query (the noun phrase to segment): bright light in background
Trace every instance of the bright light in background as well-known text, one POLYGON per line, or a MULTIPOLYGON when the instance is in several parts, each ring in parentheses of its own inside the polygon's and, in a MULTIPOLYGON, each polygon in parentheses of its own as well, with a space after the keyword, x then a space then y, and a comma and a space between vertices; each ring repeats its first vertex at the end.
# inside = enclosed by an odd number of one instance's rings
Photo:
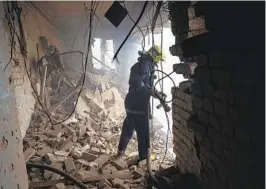
MULTIPOLYGON (((92 47, 92 55, 99 60, 101 60, 101 39, 99 38, 95 38, 95 41, 93 46, 92 47)), ((92 59, 94 68, 99 69, 103 68, 102 67, 101 63, 99 62, 94 59, 93 60, 92 59)))
MULTIPOLYGON (((177 63, 181 63, 180 62, 179 58, 170 54, 169 47, 173 45, 175 42, 175 38, 172 33, 170 28, 164 28, 163 31, 163 37, 162 48, 165 55, 165 60, 162 62, 163 66, 163 71, 168 74, 172 72, 173 70, 173 64, 177 63)), ((154 100, 154 116, 163 126, 163 127, 162 131, 166 133, 167 133, 168 127, 167 120, 163 109, 158 109, 155 107, 159 104, 159 100, 154 100)), ((167 99, 168 101, 173 98, 172 97, 171 93, 171 89, 174 85, 172 81, 167 77, 163 80, 163 92, 167 95, 167 99)), ((175 86, 179 86, 179 83, 186 80, 183 76, 179 74, 174 73, 170 75, 175 83, 175 86)), ((145 50, 147 50, 152 46, 152 42, 151 34, 145 38, 145 50)), ((154 43, 157 45, 161 45, 161 34, 154 34, 154 43)), ((169 112, 168 115, 170 123, 170 133, 172 133, 172 112, 169 112)), ((157 90, 161 91, 160 85, 158 83, 156 86, 157 90)), ((160 64, 159 62, 158 67, 160 70, 160 64)), ((160 75, 160 79, 162 77, 161 73, 160 75)), ((171 103, 169 103, 169 106, 171 106, 171 103)), ((171 138, 170 136, 169 141, 171 138)), ((156 79, 155 82, 157 81, 156 79)))
POLYGON ((114 69, 115 69, 115 65, 113 61, 112 63, 112 59, 114 55, 113 40, 106 40, 106 48, 105 46, 106 50, 105 48, 106 51, 104 57, 105 55, 105 63, 109 68, 114 69))
POLYGON ((102 63, 104 64, 111 69, 115 69, 115 65, 112 61, 112 57, 114 56, 114 51, 113 40, 106 40, 105 47, 105 52, 103 52, 101 51, 101 47, 102 39, 98 38, 95 38, 94 46, 92 46, 92 55, 99 60, 103 62, 101 63, 93 58, 93 62, 94 68, 99 69, 100 69, 104 68, 102 64, 102 63), (102 59, 102 58, 101 53, 104 53, 104 63, 102 59))

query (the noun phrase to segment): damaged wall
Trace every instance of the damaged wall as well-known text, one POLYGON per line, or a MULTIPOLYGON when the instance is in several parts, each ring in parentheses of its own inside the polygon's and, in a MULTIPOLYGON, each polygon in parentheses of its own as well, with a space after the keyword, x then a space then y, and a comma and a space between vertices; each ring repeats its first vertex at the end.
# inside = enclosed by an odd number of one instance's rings
POLYGON ((259 76, 264 76, 264 24, 264 3, 254 2, 236 3, 222 2, 218 3, 204 2, 196 3, 196 17, 205 16, 206 29, 211 32, 196 36, 190 35, 188 40, 185 35, 181 37, 177 34, 181 31, 188 31, 188 19, 187 12, 188 4, 177 2, 171 4, 170 12, 173 32, 178 40, 172 49, 172 54, 183 57, 184 63, 196 62, 198 65, 190 81, 181 83, 178 88, 173 88, 173 120, 174 150, 176 154, 176 163, 182 172, 189 172, 197 174, 209 188, 264 188, 264 152, 264 113, 263 109, 264 89, 264 78, 259 76))
MULTIPOLYGON (((23 189, 28 187, 25 163, 22 145, 22 140, 29 125, 35 102, 29 80, 26 74, 24 60, 23 56, 20 52, 19 43, 15 39, 15 44, 13 50, 13 59, 7 67, 11 53, 10 49, 11 43, 9 39, 11 37, 9 31, 4 13, 4 3, 0 3, 1 15, 0 28, 1 48, 0 53, 2 67, 1 72, 1 124, 0 161, 1 166, 0 171, 0 187, 4 189, 7 188, 18 188, 23 189)), ((30 75, 33 76, 32 68, 36 62, 37 58, 37 53, 36 44, 38 43, 39 35, 47 36, 48 40, 57 45, 60 45, 59 40, 56 40, 56 35, 52 28, 33 10, 26 6, 22 5, 22 24, 24 29, 27 45, 27 51, 28 57, 27 64, 30 75), (39 31, 35 30, 38 25, 39 31)), ((44 53, 39 52, 41 56, 44 53)))
POLYGON ((8 34, 6 33, 4 11, 2 2, 0 5, 0 37, 1 41, 0 50, 0 59, 1 63, 0 76, 0 88, 1 92, 0 97, 1 104, 0 113, 1 120, 0 145, 0 186, 2 189, 13 188, 28 188, 27 177, 26 173, 26 168, 24 164, 24 158, 22 148, 22 139, 20 129, 20 125, 18 120, 16 116, 17 110, 17 101, 15 97, 15 90, 11 85, 10 79, 14 74, 11 69, 7 69, 4 73, 4 68, 9 61, 9 54, 8 49, 9 43, 8 38, 8 34))
MULTIPOLYGON (((26 41, 27 45, 27 53, 28 59, 27 61, 29 73, 33 79, 32 80, 34 83, 35 79, 35 73, 36 61, 38 60, 38 56, 43 56, 44 54, 39 43, 39 36, 45 36, 50 43, 56 46, 60 49, 60 40, 56 31, 56 29, 43 18, 38 11, 33 9, 23 2, 22 3, 22 23, 25 34, 26 41), (39 48, 37 50, 37 43, 39 48)), ((15 99, 17 106, 16 106, 19 123, 23 138, 25 135, 25 133, 29 125, 35 102, 32 89, 24 67, 25 67, 23 57, 20 53, 19 46, 18 44, 16 47, 16 53, 14 53, 14 58, 16 61, 16 65, 11 67, 12 73, 12 86, 14 87, 14 91, 15 99)))

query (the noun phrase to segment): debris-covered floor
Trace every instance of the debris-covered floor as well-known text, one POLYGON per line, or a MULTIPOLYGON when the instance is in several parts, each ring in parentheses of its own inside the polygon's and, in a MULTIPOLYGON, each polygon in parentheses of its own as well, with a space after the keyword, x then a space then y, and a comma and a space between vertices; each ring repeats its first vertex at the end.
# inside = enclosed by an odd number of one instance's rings
MULTIPOLYGON (((111 85, 106 84, 103 91, 103 86, 100 87, 94 86, 95 91, 85 89, 79 99, 77 107, 73 116, 62 124, 52 125, 50 121, 40 106, 36 104, 34 113, 32 117, 31 123, 24 139, 24 149, 25 157, 27 162, 37 163, 51 166, 64 171, 70 174, 79 180, 87 183, 90 188, 145 188, 146 172, 146 162, 142 162, 137 166, 128 167, 127 163, 133 158, 138 155, 136 135, 133 137, 128 146, 125 157, 114 161, 110 159, 116 153, 120 135, 122 123, 124 118, 123 98, 117 88, 111 85)), ((55 173, 32 168, 28 172, 30 188, 76 188, 70 183, 65 181, 63 177, 55 173)), ((153 171, 173 165, 173 158, 171 153, 167 153, 162 165, 161 163, 165 154, 166 144, 162 137, 164 136, 156 126, 153 128, 152 147, 152 167, 153 171)), ((62 105, 61 112, 62 110, 66 106, 62 105)))

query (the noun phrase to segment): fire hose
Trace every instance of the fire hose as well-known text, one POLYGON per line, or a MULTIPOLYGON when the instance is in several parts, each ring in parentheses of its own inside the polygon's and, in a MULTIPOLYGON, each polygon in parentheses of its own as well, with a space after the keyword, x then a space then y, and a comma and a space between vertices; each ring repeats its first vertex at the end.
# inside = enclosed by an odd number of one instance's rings
MULTIPOLYGON (((158 187, 160 189, 162 189, 171 188, 165 185, 169 183, 163 178, 157 178, 153 172, 152 173, 151 166, 151 161, 150 157, 151 155, 150 138, 150 131, 148 134, 148 147, 147 164, 147 169, 149 176, 149 181, 153 183, 151 183, 151 189, 153 184, 154 185, 158 187)), ((152 93, 155 95, 152 95, 160 101, 160 103, 157 107, 157 109, 160 109, 162 106, 165 112, 169 112, 171 109, 166 102, 166 99, 167 95, 161 92, 159 92, 155 89, 153 89, 152 93)))

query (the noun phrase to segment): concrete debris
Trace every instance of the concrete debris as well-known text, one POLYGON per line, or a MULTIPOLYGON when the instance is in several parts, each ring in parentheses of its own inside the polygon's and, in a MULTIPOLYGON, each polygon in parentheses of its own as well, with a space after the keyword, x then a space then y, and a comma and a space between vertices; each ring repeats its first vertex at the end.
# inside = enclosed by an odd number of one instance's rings
POLYGON ((72 148, 73 144, 72 142, 68 141, 67 141, 63 144, 62 145, 62 146, 60 150, 63 151, 68 151, 72 148))
POLYGON ((91 171, 95 171, 99 166, 96 162, 90 162, 88 166, 88 170, 91 171))
POLYGON ((44 171, 44 178, 48 180, 49 179, 52 177, 53 173, 54 172, 48 171, 44 171))
POLYGON ((105 155, 100 156, 97 160, 96 158, 95 163, 97 163, 99 167, 101 167, 109 161, 110 157, 111 156, 105 155))
POLYGON ((94 161, 96 158, 97 160, 97 155, 91 154, 92 153, 83 152, 81 158, 89 162, 94 161))
POLYGON ((27 148, 25 152, 24 150, 24 155, 26 163, 29 159, 31 159, 31 158, 34 154, 35 156, 36 150, 32 148, 27 148))
POLYGON ((145 172, 141 169, 136 169, 133 173, 133 177, 134 179, 138 179, 145 176, 145 172))
POLYGON ((111 182, 113 183, 113 187, 117 188, 121 188, 124 184, 124 181, 120 179, 116 178, 111 182))
POLYGON ((78 159, 76 162, 84 166, 89 166, 91 164, 87 161, 82 159, 78 159))
POLYGON ((118 159, 112 162, 115 167, 117 167, 118 170, 122 170, 128 168, 128 166, 126 162, 120 159, 118 159))
POLYGON ((70 173, 76 169, 74 163, 73 159, 71 158, 67 158, 64 163, 65 163, 65 167, 67 172, 70 173))
POLYGON ((48 147, 45 147, 37 151, 37 155, 41 157, 42 157, 47 154, 52 152, 53 150, 52 149, 48 147))
POLYGON ((66 189, 66 188, 65 184, 61 183, 60 183, 56 184, 56 185, 51 188, 53 189, 66 189))
POLYGON ((117 168, 114 166, 110 164, 108 164, 105 166, 104 167, 102 170, 103 174, 112 174, 118 172, 117 168))
MULTIPOLYGON (((111 158, 116 154, 123 122, 125 116, 123 96, 113 84, 108 84, 108 80, 104 83, 100 83, 92 87, 85 87, 78 101, 74 114, 67 120, 60 124, 52 125, 48 118, 42 112, 41 108, 37 103, 29 128, 23 140, 25 160, 37 163, 46 164, 58 169, 62 170, 83 181, 88 183, 88 188, 119 188, 123 189, 138 188, 145 188, 145 181, 147 174, 145 161, 139 164, 128 167, 128 163, 138 157, 138 151, 137 140, 132 138, 128 146, 125 156, 119 159, 111 158)), ((43 181, 46 188, 55 189, 75 189, 76 187, 62 180, 63 177, 50 171, 38 171, 29 174, 30 186, 37 189, 43 181)), ((166 136, 158 132, 158 127, 154 127, 152 132, 155 133, 151 141, 152 153, 155 157, 151 169, 155 170, 163 159, 165 147, 165 140, 166 136)), ((51 114, 55 120, 62 120, 67 116, 66 112, 72 112, 75 99, 70 98, 58 108, 51 114)), ((160 170, 163 170, 173 164, 173 157, 168 153, 160 170)), ((56 107, 60 102, 58 96, 56 100, 50 102, 50 107, 56 107)))

